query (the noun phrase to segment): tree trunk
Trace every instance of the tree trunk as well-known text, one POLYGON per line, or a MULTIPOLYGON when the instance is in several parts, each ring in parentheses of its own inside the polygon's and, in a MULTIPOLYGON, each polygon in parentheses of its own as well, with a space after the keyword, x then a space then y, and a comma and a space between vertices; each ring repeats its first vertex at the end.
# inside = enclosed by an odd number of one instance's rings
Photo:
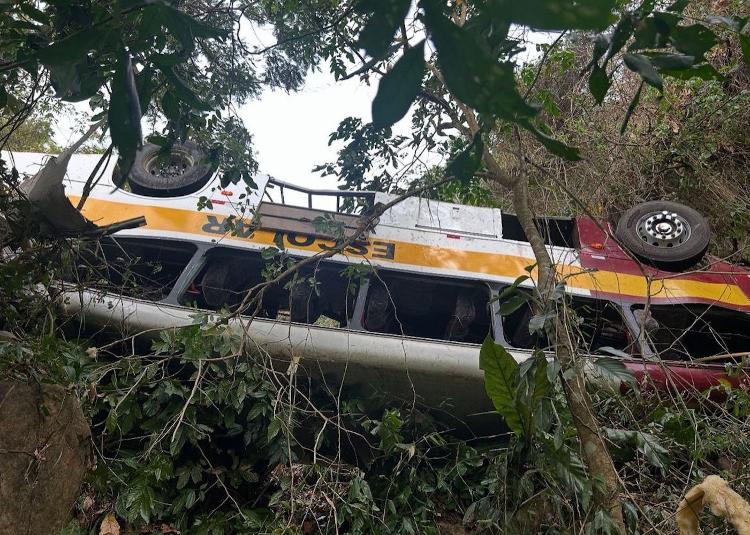
MULTIPOLYGON (((557 310, 550 339, 554 341, 557 360, 561 367, 561 379, 568 404, 580 440, 584 462, 587 466, 589 474, 595 481, 593 485, 593 496, 594 504, 608 511, 620 534, 626 534, 621 504, 619 498, 620 485, 619 478, 607 448, 599 431, 600 427, 592 409, 591 401, 586 390, 585 379, 580 364, 576 359, 576 349, 574 341, 570 336, 565 319, 565 307, 557 310), (569 370, 574 370, 567 380, 562 375, 569 370)), ((538 273, 538 289, 543 299, 547 299, 557 280, 555 268, 542 236, 535 224, 529 204, 528 186, 526 177, 519 177, 513 182, 512 189, 513 205, 520 223, 536 257, 538 273)))

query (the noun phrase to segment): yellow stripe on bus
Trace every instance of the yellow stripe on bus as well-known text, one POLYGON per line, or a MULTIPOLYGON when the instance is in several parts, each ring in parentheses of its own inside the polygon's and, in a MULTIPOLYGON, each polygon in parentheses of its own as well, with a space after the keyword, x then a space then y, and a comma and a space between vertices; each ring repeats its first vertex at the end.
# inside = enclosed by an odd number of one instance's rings
MULTIPOLYGON (((736 285, 721 283, 712 283, 676 278, 652 280, 650 284, 645 277, 611 271, 584 271, 575 266, 561 265, 559 269, 569 287, 618 295, 644 300, 650 295, 652 298, 697 299, 726 304, 732 306, 750 306, 750 298, 736 285)), ((389 240, 382 241, 394 244, 392 261, 398 264, 468 272, 513 278, 525 273, 524 269, 535 262, 532 258, 496 253, 471 251, 389 240)), ((146 228, 211 236, 219 240, 222 236, 202 230, 211 214, 220 222, 226 215, 157 206, 139 205, 89 198, 82 211, 87 218, 100 225, 105 225, 144 214, 147 222, 146 228)), ((246 241, 264 245, 273 245, 275 231, 258 230, 251 237, 243 238, 227 235, 225 239, 246 241)), ((320 244, 332 246, 333 242, 319 239, 308 245, 292 245, 296 249, 320 252, 320 244)), ((369 247, 365 258, 384 258, 369 247)), ((70 196, 74 204, 79 198, 70 196)))

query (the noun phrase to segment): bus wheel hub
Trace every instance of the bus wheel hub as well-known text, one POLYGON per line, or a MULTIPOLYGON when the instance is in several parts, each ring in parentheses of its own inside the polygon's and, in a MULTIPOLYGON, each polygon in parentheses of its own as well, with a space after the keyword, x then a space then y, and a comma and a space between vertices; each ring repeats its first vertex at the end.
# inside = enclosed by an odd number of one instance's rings
POLYGON ((690 234, 690 226, 686 220, 677 213, 665 210, 660 212, 647 214, 640 218, 636 226, 639 237, 645 242, 657 247, 676 247, 682 245, 688 238, 690 234))

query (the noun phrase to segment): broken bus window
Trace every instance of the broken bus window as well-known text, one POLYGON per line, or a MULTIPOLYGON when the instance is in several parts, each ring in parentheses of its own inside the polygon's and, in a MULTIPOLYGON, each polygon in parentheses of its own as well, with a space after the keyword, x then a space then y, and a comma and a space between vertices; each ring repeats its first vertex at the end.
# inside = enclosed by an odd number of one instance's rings
POLYGON ((706 357, 746 352, 750 344, 750 317, 745 313, 715 306, 696 304, 684 305, 651 305, 648 310, 648 317, 644 318, 643 314, 644 306, 633 307, 638 323, 645 326, 646 336, 653 349, 664 360, 689 360, 706 357))
POLYGON ((490 294, 489 289, 485 284, 474 282, 420 275, 404 274, 393 271, 379 270, 371 275, 364 315, 364 328, 369 331, 381 333, 402 334, 407 336, 473 343, 481 343, 490 330, 490 319, 488 309, 490 294))
MULTIPOLYGON (((242 312, 247 315, 253 315, 257 317, 336 327, 348 326, 348 318, 351 314, 358 287, 357 281, 347 276, 346 271, 341 265, 331 262, 321 262, 308 269, 302 271, 294 278, 281 284, 266 286, 260 303, 242 312)), ((263 275, 265 262, 260 253, 223 248, 216 248, 207 253, 205 265, 182 298, 184 304, 194 304, 199 308, 214 310, 225 309, 234 310, 242 304, 250 290, 266 281, 263 275)), ((251 303, 253 295, 245 301, 246 305, 251 303)))
POLYGON ((129 296, 146 299, 161 300, 169 294, 177 280, 194 255, 197 246, 187 242, 163 239, 135 238, 118 237, 103 239, 97 242, 87 243, 77 262, 77 282, 85 282, 90 287, 100 287, 129 296))

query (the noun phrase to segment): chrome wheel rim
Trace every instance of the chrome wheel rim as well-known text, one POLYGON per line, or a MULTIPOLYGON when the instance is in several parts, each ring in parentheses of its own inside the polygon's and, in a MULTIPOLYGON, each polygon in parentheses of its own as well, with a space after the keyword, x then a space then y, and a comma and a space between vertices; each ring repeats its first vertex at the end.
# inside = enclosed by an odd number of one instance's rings
POLYGON ((676 212, 665 210, 658 212, 653 212, 645 215, 640 218, 636 226, 636 231, 640 239, 644 242, 656 247, 665 248, 671 248, 678 247, 686 243, 690 236, 691 232, 691 227, 687 220, 676 212))

